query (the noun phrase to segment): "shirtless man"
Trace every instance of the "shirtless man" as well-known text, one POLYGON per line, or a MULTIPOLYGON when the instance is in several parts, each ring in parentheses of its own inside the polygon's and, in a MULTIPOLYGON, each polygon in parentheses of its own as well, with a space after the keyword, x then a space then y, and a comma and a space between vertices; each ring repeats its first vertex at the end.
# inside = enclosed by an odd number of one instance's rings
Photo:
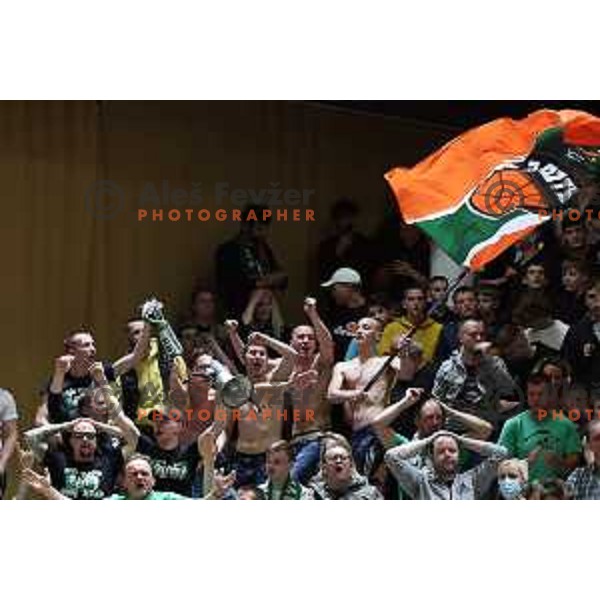
POLYGON ((376 345, 382 329, 379 321, 368 317, 360 320, 355 331, 355 336, 358 344, 359 356, 349 361, 336 363, 328 390, 328 398, 331 403, 344 403, 346 417, 352 426, 352 444, 353 454, 357 467, 361 473, 368 473, 372 465, 374 448, 377 443, 376 434, 371 425, 376 418, 385 408, 389 402, 389 394, 398 378, 409 382, 414 376, 418 366, 418 360, 411 360, 410 343, 402 337, 397 337, 391 349, 398 354, 393 360, 383 376, 376 382, 368 392, 363 391, 365 386, 386 361, 389 357, 376 355, 376 345))
MULTIPOLYGON (((315 299, 307 297, 304 302, 304 311, 311 324, 297 326, 292 332, 290 346, 294 356, 293 372, 298 376, 315 372, 315 384, 302 386, 296 385, 289 390, 294 409, 299 409, 300 420, 293 422, 291 446, 294 452, 293 479, 305 485, 318 472, 320 459, 321 439, 330 426, 330 406, 327 400, 327 390, 334 361, 334 343, 331 335, 318 313, 315 299)), ((279 376, 287 379, 292 374, 280 371, 279 376)), ((277 380, 278 374, 274 374, 273 380, 277 380)))
MULTIPOLYGON (((226 431, 219 437, 219 448, 223 447, 226 440, 235 441, 235 451, 230 465, 236 472, 236 487, 262 484, 266 479, 266 452, 270 445, 282 438, 283 425, 286 420, 299 418, 295 411, 290 411, 284 408, 284 400, 282 392, 294 386, 308 385, 314 377, 314 372, 309 372, 301 375, 293 373, 288 380, 272 382, 268 359, 267 345, 284 354, 280 367, 288 371, 289 350, 286 345, 263 334, 254 332, 250 335, 244 358, 247 374, 254 387, 254 397, 250 399, 238 409, 228 411, 226 431)), ((215 417, 215 430, 217 432, 221 421, 218 412, 215 417)))

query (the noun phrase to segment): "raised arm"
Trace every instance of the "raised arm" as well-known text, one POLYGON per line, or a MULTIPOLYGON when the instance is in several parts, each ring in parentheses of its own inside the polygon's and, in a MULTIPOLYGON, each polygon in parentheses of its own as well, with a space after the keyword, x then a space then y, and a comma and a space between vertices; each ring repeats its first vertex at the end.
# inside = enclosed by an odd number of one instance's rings
POLYGON ((204 338, 206 341, 206 348, 213 357, 222 364, 229 369, 232 374, 238 374, 238 371, 234 363, 226 354, 223 350, 218 342, 212 334, 207 334, 204 338))
POLYGON ((55 488, 51 484, 48 476, 39 474, 28 468, 22 471, 21 476, 21 484, 25 485, 46 499, 51 500, 69 500, 71 499, 63 495, 55 488))
POLYGON ((304 311, 314 329, 316 338, 318 343, 319 351, 322 363, 328 366, 334 365, 334 344, 332 336, 329 330, 322 320, 317 310, 316 299, 307 296, 304 301, 304 311))
MULTIPOLYGON (((91 368, 92 376, 99 387, 93 393, 92 401, 96 409, 100 412, 107 412, 109 421, 112 421, 116 427, 118 433, 125 439, 126 443, 125 452, 133 452, 136 448, 140 433, 136 426, 124 413, 118 398, 115 396, 111 387, 106 379, 101 363, 96 363, 91 368)), ((98 423, 97 426, 105 431, 110 435, 114 435, 114 428, 109 425, 98 423)))
POLYGON ((463 425, 470 433, 469 437, 481 440, 488 440, 493 431, 493 426, 488 422, 474 415, 456 410, 447 405, 439 400, 439 403, 443 410, 446 416, 454 419, 463 425))
POLYGON ((117 377, 134 368, 141 362, 148 353, 150 343, 151 327, 149 323, 145 321, 142 332, 132 352, 118 359, 113 365, 116 377, 117 377))
POLYGON ((381 428, 390 426, 403 412, 418 402, 424 391, 422 388, 408 388, 403 398, 386 408, 372 421, 371 425, 375 428, 381 428))
POLYGON ((449 433, 445 434, 451 435, 465 448, 486 457, 490 457, 498 459, 503 459, 508 457, 509 453, 505 447, 498 444, 493 443, 468 437, 449 433))
POLYGON ((239 325, 236 320, 226 320, 224 324, 227 330, 232 347, 236 355, 241 364, 245 364, 244 353, 244 344, 239 334, 238 329, 239 325))
POLYGON ((57 424, 51 424, 45 425, 26 431, 23 435, 28 446, 34 454, 35 458, 40 462, 42 461, 47 449, 47 442, 50 437, 54 435, 71 429, 77 420, 57 424))
POLYGON ((72 355, 67 354, 57 358, 55 361, 54 371, 49 390, 51 394, 57 395, 62 394, 64 383, 64 379, 66 374, 69 370, 74 359, 72 355))
POLYGON ((257 305, 260 300, 265 292, 265 290, 261 289, 255 289, 251 292, 248 303, 242 315, 241 320, 244 325, 248 325, 253 322, 254 317, 254 313, 257 305))
POLYGON ((289 345, 268 335, 258 332, 252 332, 248 338, 248 344, 255 344, 264 345, 273 350, 282 356, 283 360, 288 362, 289 364, 293 364, 299 354, 289 345))

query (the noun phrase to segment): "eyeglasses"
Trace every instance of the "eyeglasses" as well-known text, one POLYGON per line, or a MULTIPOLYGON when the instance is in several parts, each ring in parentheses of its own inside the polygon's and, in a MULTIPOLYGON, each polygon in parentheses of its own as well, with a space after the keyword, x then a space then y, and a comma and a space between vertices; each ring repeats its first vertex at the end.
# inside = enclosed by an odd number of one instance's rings
POLYGON ((96 433, 90 432, 75 432, 72 437, 79 440, 88 440, 92 441, 96 439, 96 433))

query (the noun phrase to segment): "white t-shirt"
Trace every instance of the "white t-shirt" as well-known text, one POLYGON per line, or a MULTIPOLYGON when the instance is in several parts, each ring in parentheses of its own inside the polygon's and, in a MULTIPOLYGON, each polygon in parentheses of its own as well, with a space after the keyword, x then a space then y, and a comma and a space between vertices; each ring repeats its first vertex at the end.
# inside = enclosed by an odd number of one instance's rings
POLYGON ((542 329, 537 329, 527 328, 524 332, 530 344, 538 343, 556 351, 560 351, 565 337, 569 329, 570 326, 559 320, 553 320, 551 324, 547 327, 542 329))
POLYGON ((0 388, 0 450, 2 447, 4 432, 4 422, 18 419, 18 415, 14 398, 11 393, 6 390, 0 388))

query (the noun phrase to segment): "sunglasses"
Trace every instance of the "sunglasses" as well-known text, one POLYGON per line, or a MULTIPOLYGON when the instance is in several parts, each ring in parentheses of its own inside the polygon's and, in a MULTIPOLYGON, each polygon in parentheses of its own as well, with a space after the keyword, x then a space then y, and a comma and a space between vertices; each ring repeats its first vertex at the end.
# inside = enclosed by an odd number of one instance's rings
POLYGON ((96 433, 88 432, 76 432, 74 433, 73 433, 72 437, 79 440, 88 440, 92 441, 96 439, 96 433))

